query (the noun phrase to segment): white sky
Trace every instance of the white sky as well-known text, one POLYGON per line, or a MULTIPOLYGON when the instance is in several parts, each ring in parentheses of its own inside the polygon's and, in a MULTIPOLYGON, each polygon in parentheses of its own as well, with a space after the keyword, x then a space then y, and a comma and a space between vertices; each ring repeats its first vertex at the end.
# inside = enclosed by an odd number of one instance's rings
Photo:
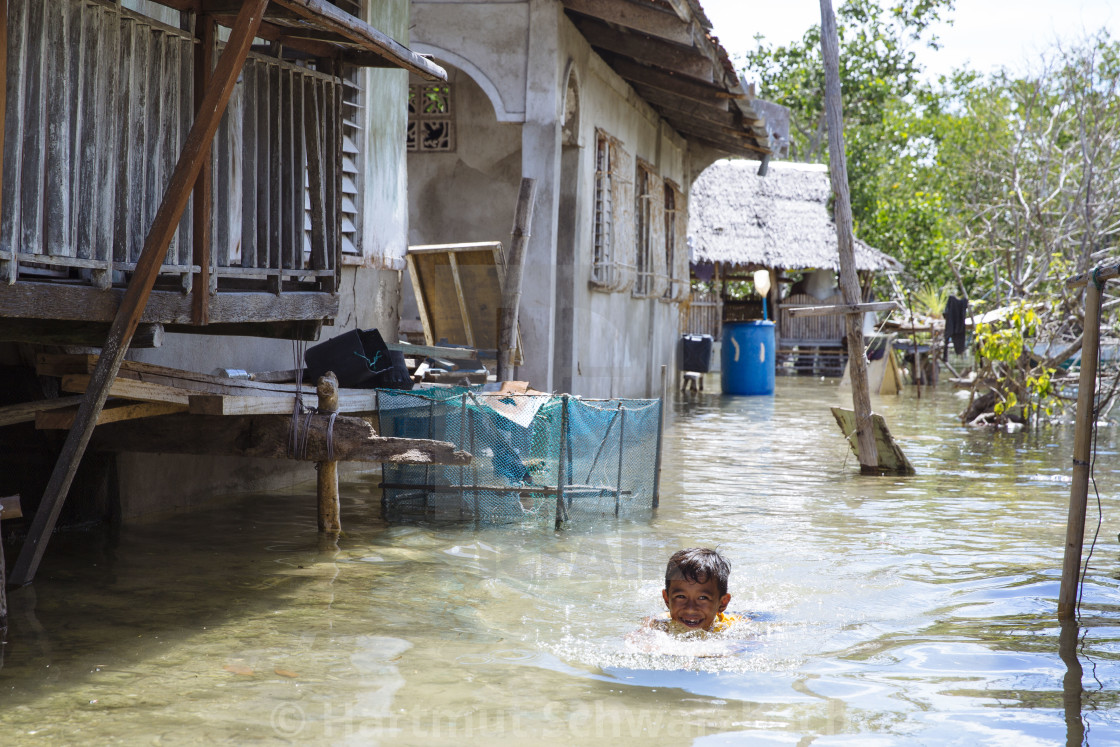
MULTIPOLYGON (((1076 39, 1103 26, 1109 28, 1113 39, 1120 39, 1120 0, 958 0, 951 15, 953 26, 941 25, 934 31, 944 44, 941 50, 916 49, 920 59, 932 78, 966 65, 984 73, 1003 65, 1017 71, 1037 62, 1041 52, 1058 40, 1076 39)), ((699 0, 713 26, 713 33, 732 57, 754 47, 753 35, 761 32, 771 44, 784 44, 801 37, 810 26, 820 21, 820 0, 782 0, 767 2, 759 0, 699 0)), ((843 0, 833 0, 834 10, 843 0)))

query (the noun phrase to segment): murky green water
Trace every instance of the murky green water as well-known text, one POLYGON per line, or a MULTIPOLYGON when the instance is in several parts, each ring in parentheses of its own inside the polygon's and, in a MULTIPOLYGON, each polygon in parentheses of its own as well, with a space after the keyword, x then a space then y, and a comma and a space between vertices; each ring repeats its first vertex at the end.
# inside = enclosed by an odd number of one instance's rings
MULTIPOLYGON (((190 744, 205 743, 394 744, 552 744, 997 745, 1120 744, 1120 636, 1116 432, 1100 430, 1096 475, 1105 514, 1082 601, 1082 636, 1061 657, 1055 616, 1068 500, 1073 427, 1014 434, 966 430, 955 423, 960 405, 948 388, 876 403, 920 472, 915 478, 860 478, 826 407, 847 402, 834 383, 780 378, 775 398, 724 398, 709 394, 677 401, 668 424, 661 508, 651 520, 565 529, 388 526, 380 520, 375 481, 345 485, 343 519, 347 533, 336 549, 318 547, 312 483, 278 494, 248 496, 208 512, 126 530, 117 538, 70 533, 54 538, 35 585, 11 594, 12 615, 0 673, 0 739, 5 744, 190 744), (635 653, 623 641, 643 616, 659 609, 659 577, 672 550, 693 545, 717 545, 733 564, 731 609, 753 613, 732 656, 699 658, 635 653), (1084 695, 1073 690, 1069 665, 1083 668, 1084 695)), ((1089 515, 1090 538, 1097 522, 1095 501, 1089 515)))

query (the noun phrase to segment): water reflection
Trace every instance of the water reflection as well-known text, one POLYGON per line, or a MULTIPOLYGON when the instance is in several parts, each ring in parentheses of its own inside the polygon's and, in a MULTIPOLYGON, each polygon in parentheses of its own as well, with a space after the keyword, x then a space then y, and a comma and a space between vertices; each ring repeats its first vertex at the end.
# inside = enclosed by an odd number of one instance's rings
MULTIPOLYGON (((862 478, 827 409, 846 400, 831 381, 780 380, 775 398, 724 398, 709 392, 674 402, 668 423, 661 507, 652 520, 569 526, 559 533, 537 527, 389 526, 380 519, 375 479, 343 485, 343 536, 323 544, 316 532, 314 485, 239 500, 209 512, 128 529, 119 538, 71 533, 55 537, 36 584, 11 594, 12 613, 0 674, 4 744, 133 741, 359 744, 503 743, 750 744, 1108 744, 1120 741, 1118 599, 1114 551, 1099 546, 1086 580, 1081 628, 1059 628, 1055 614, 1068 491, 1066 476, 1072 429, 1012 434, 963 429, 954 420, 960 405, 947 388, 876 403, 919 472, 912 478, 862 478), (714 544, 732 561, 731 609, 753 614, 732 657, 660 656, 627 650, 624 640, 644 616, 660 610, 660 574, 674 549, 714 544)), ((1116 488, 1115 466, 1102 459, 1096 481, 1105 495, 1116 488)), ((1106 512, 1100 537, 1116 538, 1119 521, 1106 512)), ((1116 451, 1116 434, 1102 429, 1098 448, 1116 451)))

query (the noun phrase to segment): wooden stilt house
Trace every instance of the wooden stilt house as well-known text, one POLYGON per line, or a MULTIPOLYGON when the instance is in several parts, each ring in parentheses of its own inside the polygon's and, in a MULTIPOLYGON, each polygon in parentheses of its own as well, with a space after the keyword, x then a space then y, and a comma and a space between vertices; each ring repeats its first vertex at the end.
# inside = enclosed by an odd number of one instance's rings
MULTIPOLYGON (((97 424, 117 421, 91 442, 116 455, 93 483, 114 483, 116 514, 134 515, 185 508, 194 497, 256 481, 261 488, 283 470, 229 457, 284 456, 284 445, 258 443, 262 425, 244 418, 291 416, 294 388, 282 398, 262 397, 278 384, 214 381, 214 365, 263 370, 299 367, 290 341, 310 341, 337 318, 342 329, 396 321, 395 288, 408 242, 403 177, 408 74, 435 82, 447 78, 442 68, 395 41, 407 37, 409 4, 349 0, 0 0, 2 188, 0 210, 0 380, 0 494, 19 492, 33 524, 14 573, 29 581, 97 424), (43 431, 69 428, 65 443, 43 431), (121 395, 136 401, 119 408, 108 397, 121 395), (223 402, 205 404, 207 392, 220 392, 223 402), (70 406, 57 417, 40 417, 45 411, 70 406), (204 423, 205 412, 231 417, 204 423), (59 399, 59 389, 86 393, 59 399)), ((333 406, 345 413, 373 409, 369 402, 344 395, 333 406)), ((353 423, 366 450, 368 425, 353 423)))

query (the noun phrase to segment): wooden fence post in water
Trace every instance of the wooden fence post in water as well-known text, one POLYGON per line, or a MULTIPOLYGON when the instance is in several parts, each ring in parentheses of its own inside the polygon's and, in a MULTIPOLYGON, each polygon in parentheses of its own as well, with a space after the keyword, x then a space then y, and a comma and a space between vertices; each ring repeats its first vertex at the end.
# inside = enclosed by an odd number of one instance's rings
MULTIPOLYGON (((854 258, 851 210, 842 127, 841 90, 839 79, 838 38, 831 0, 820 0, 822 20, 821 29, 821 44, 826 80, 825 100, 828 129, 831 185, 836 198, 834 212, 839 250, 840 282, 845 304, 858 305, 861 300, 854 258)), ((872 474, 879 474, 877 447, 872 427, 870 399, 866 367, 863 353, 862 314, 846 314, 847 342, 861 472, 872 474)))
POLYGON ((535 194, 535 179, 522 177, 516 208, 510 250, 506 263, 505 276, 502 291, 502 305, 499 318, 497 352, 497 381, 502 382, 512 380, 512 352, 516 343, 525 249, 530 234, 535 194))
POLYGON ((1095 424, 1095 395, 1099 350, 1100 328, 1101 290, 1099 277, 1090 278, 1086 286, 1083 340, 1076 417, 1076 425, 1071 488, 1064 559, 1058 603, 1058 615, 1060 619, 1070 619, 1076 615, 1077 600, 1085 525, 1087 500, 1092 454, 1092 437, 1095 424))
MULTIPOLYGON (((316 463, 317 475, 318 527, 320 532, 336 534, 341 533, 337 461, 329 460, 316 463)), ((328 372, 317 382, 318 412, 325 415, 337 414, 339 407, 338 382, 334 372, 328 372)), ((332 451, 331 447, 331 430, 329 426, 327 433, 328 452, 332 451)))
MULTIPOLYGON (((6 573, 2 537, 0 532, 0 631, 6 628, 7 620, 6 573)), ((13 496, 0 498, 0 528, 4 519, 21 518, 20 496, 13 496)))

